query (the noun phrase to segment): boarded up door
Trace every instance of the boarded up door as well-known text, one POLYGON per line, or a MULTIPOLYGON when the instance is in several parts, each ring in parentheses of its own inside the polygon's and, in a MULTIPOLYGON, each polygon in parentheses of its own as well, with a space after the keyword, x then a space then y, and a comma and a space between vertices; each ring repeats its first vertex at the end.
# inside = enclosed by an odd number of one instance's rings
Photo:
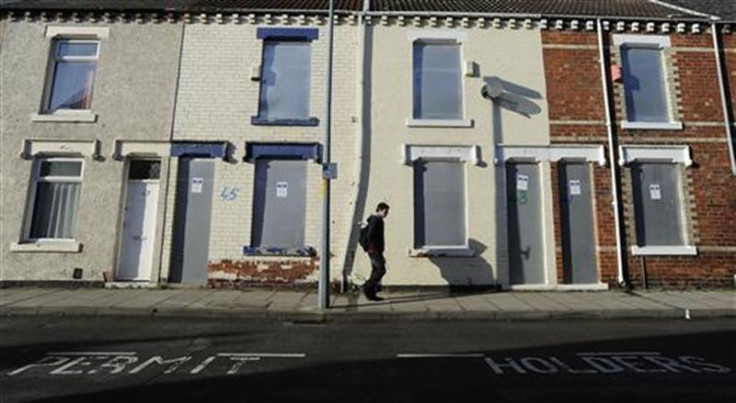
POLYGON ((301 248, 305 246, 306 180, 306 162, 302 161, 263 159, 258 159, 256 165, 256 174, 252 246, 257 247, 282 248, 301 248))
POLYGON ((507 196, 510 274, 511 284, 541 284, 545 283, 544 266, 543 229, 541 212, 542 208, 540 175, 538 164, 511 163, 506 166, 507 176, 507 196))
POLYGON ((595 239, 590 178, 590 169, 588 163, 565 163, 560 166, 559 175, 562 220, 563 254, 563 261, 564 267, 563 274, 564 282, 568 284, 593 284, 598 283, 598 277, 595 252, 595 239))
POLYGON ((213 187, 214 161, 210 159, 181 158, 179 162, 174 229, 174 243, 170 281, 175 282, 199 284, 205 283, 207 279, 207 267, 213 187))

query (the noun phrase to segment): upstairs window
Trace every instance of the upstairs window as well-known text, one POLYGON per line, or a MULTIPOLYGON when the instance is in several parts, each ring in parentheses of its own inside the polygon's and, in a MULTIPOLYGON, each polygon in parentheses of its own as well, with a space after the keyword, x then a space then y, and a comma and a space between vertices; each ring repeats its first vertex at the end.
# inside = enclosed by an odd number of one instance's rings
POLYGON ((624 71, 624 85, 626 97, 627 113, 627 120, 633 122, 669 122, 668 104, 661 50, 656 48, 627 46, 622 48, 622 59, 624 71))
POLYGON ((251 123, 255 125, 281 125, 314 126, 318 125, 318 119, 310 114, 312 47, 312 42, 318 39, 318 30, 310 28, 258 28, 257 37, 263 40, 263 56, 260 68, 260 87, 258 111, 258 115, 252 117, 251 123))
POLYGON ((413 47, 413 120, 463 120, 462 79, 460 45, 454 42, 415 41, 413 47))
POLYGON ((275 41, 266 41, 263 47, 263 61, 259 108, 259 117, 268 120, 283 120, 288 119, 305 120, 310 118, 311 43, 302 41, 295 42, 275 41))
POLYGON ((621 57, 626 118, 622 125, 623 129, 663 129, 678 130, 682 128, 681 122, 675 122, 673 118, 673 107, 670 103, 670 99, 666 59, 664 50, 670 46, 669 37, 633 35, 620 35, 614 37, 614 42, 619 48, 621 57))
POLYGON ((50 114, 62 111, 80 111, 90 110, 92 101, 94 84, 99 53, 99 41, 89 40, 80 40, 63 39, 54 41, 44 111, 50 114))

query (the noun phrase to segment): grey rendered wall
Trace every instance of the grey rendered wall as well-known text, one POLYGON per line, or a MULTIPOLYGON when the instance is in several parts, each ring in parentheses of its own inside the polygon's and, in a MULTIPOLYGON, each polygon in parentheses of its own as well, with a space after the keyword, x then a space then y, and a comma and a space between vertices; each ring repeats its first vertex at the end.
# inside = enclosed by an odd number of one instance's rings
MULTIPOLYGON (((182 30, 180 24, 76 23, 11 22, 0 21, 6 28, 2 38, 0 58, 0 185, 2 194, 0 240, 1 280, 69 280, 74 267, 84 268, 84 280, 102 280, 104 271, 112 271, 115 266, 124 180, 124 162, 111 159, 115 140, 169 140, 182 30), (21 230, 32 161, 18 156, 25 139, 96 140, 101 141, 103 160, 85 159, 85 164, 76 239, 84 245, 81 253, 32 253, 10 252, 10 244, 21 240, 21 230), (92 109, 98 118, 96 123, 32 123, 30 115, 38 112, 42 100, 49 51, 51 43, 44 33, 48 25, 105 26, 110 28, 109 38, 102 39, 92 109)), ((158 229, 162 227, 163 209, 168 163, 163 160, 158 229)), ((156 258, 153 263, 155 274, 159 263, 156 258)))

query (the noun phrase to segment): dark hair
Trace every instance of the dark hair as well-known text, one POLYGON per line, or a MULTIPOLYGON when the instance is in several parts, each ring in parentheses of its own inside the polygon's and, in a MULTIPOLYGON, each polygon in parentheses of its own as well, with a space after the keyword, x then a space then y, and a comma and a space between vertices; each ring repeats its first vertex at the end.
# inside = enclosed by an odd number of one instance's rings
POLYGON ((377 205, 376 212, 384 210, 389 210, 390 208, 388 204, 384 202, 382 202, 377 205))

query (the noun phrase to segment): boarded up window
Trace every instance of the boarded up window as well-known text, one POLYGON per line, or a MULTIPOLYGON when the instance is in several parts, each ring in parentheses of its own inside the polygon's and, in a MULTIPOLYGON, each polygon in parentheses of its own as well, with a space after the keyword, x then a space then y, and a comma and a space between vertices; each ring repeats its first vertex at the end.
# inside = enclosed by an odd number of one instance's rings
POLYGON ((646 163, 644 164, 633 164, 631 168, 633 182, 637 237, 637 246, 668 246, 685 244, 682 221, 680 178, 677 164, 661 163, 646 163))
POLYGON ((462 82, 460 52, 460 45, 455 43, 429 43, 415 42, 413 50, 413 117, 417 119, 462 119, 463 115, 462 100, 462 82))
POLYGON ((662 52, 659 48, 631 47, 625 46, 621 48, 624 74, 624 86, 625 90, 628 122, 666 122, 670 120, 668 110, 667 96, 662 59, 662 52))
POLYGON ((281 119, 309 119, 309 109, 311 65, 311 42, 301 41, 290 42, 276 41, 266 41, 264 44, 262 74, 259 108, 259 117, 270 120, 281 119))
POLYGON ((418 160, 414 164, 415 248, 439 246, 467 246, 465 209, 465 182, 464 163, 455 161, 426 161, 418 160))
POLYGON ((302 161, 259 159, 256 163, 256 172, 252 246, 256 247, 279 248, 301 248, 305 246, 304 236, 306 204, 306 162, 302 161))

